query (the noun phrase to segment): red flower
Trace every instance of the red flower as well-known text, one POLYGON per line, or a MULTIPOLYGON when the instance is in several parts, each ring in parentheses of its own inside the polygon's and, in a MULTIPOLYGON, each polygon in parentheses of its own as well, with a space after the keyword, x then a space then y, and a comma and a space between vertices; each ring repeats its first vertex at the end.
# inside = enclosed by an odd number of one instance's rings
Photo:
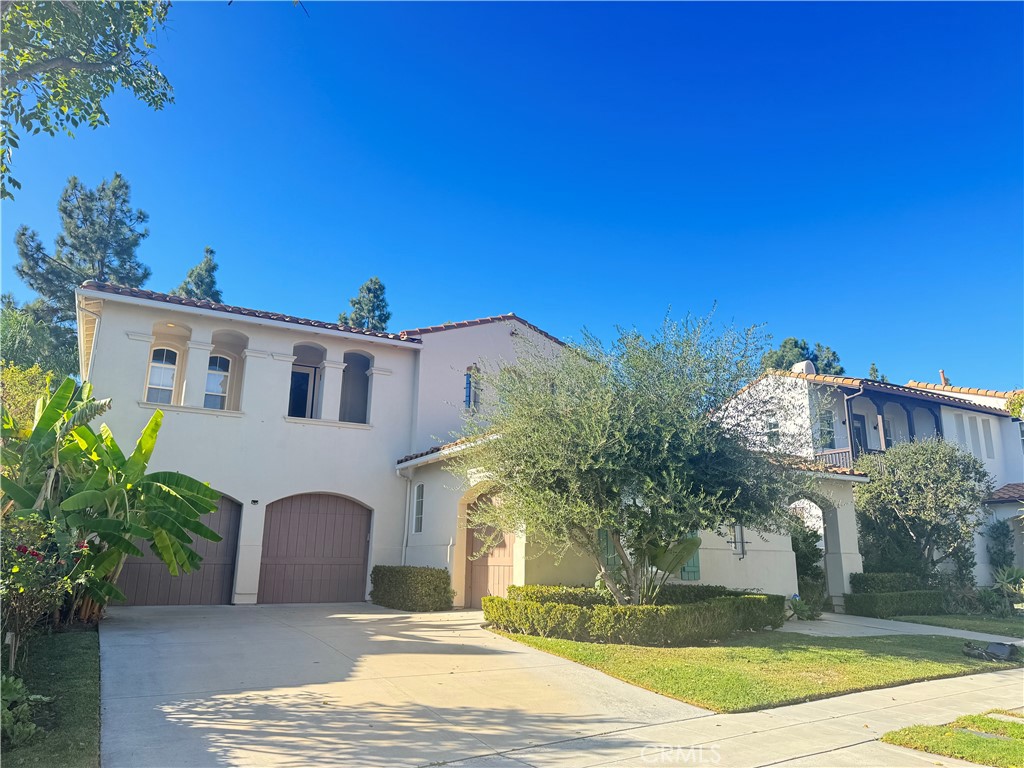
POLYGON ((28 550, 27 546, 23 545, 20 545, 16 547, 17 551, 22 554, 27 554, 28 550))

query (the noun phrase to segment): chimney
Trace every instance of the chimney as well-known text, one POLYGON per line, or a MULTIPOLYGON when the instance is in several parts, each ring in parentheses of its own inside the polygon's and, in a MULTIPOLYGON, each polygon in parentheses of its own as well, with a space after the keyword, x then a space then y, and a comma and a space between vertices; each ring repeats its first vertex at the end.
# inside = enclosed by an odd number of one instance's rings
POLYGON ((814 374, 817 372, 814 364, 810 361, 803 361, 795 364, 791 367, 791 370, 796 373, 807 374, 814 374))
POLYGON ((945 374, 944 369, 939 370, 940 377, 940 381, 941 385, 946 386, 948 385, 948 380, 945 374))

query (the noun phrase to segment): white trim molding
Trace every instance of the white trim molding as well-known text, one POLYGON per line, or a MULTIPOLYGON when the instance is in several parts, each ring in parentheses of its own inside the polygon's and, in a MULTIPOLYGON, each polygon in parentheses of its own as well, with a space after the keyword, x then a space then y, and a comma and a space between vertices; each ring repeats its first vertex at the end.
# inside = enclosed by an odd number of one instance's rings
POLYGON ((126 335, 130 340, 146 342, 146 343, 151 344, 155 341, 156 337, 153 335, 140 332, 130 331, 125 331, 126 335))

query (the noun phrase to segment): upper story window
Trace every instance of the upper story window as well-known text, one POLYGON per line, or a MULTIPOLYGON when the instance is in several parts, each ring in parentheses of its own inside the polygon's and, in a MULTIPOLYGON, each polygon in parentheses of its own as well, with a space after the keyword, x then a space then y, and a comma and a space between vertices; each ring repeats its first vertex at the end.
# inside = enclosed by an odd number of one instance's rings
POLYGON ((883 420, 884 440, 885 438, 884 447, 887 449, 892 447, 894 443, 894 437, 895 437, 892 419, 888 417, 884 417, 883 420))
POLYGON ((172 349, 160 347, 153 349, 151 357, 147 382, 146 401, 150 403, 163 404, 172 404, 175 386, 175 380, 178 357, 178 353, 172 349))
POLYGON ((231 362, 229 358, 219 355, 211 355, 209 360, 204 399, 204 407, 210 409, 225 410, 227 407, 231 362))
POLYGON ((820 436, 824 449, 835 449, 836 445, 835 440, 835 428, 834 424, 835 416, 834 411, 830 410, 825 410, 821 412, 819 420, 820 428, 820 436))
POLYGON ((313 344, 297 344, 292 348, 295 359, 292 366, 287 415, 296 418, 319 419, 321 411, 320 404, 323 375, 322 366, 326 356, 326 351, 323 347, 313 344))
POLYGON ((1020 435, 1021 440, 1022 452, 1024 452, 1024 421, 1020 421, 1022 422, 1018 422, 1018 427, 1020 435))
POLYGON ((373 364, 371 358, 364 354, 356 352, 344 353, 343 360, 345 364, 342 381, 340 420, 344 422, 363 424, 368 424, 370 392, 370 370, 373 364))
POLYGON ((413 533, 423 533, 424 503, 424 484, 421 483, 416 485, 414 495, 413 524, 413 533))
POLYGON ((778 420, 768 420, 766 427, 766 439, 769 447, 778 447, 781 440, 780 426, 778 420))
POLYGON ((465 374, 464 397, 464 407, 468 410, 477 410, 480 404, 479 383, 479 369, 474 365, 468 367, 465 374))

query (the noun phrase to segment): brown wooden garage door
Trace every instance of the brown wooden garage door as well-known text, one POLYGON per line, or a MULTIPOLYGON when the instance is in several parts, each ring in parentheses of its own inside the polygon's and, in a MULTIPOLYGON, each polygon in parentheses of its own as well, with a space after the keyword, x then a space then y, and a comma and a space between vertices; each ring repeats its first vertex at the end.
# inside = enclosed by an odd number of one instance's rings
POLYGON ((241 511, 241 504, 222 496, 217 512, 204 518, 203 523, 221 535, 222 541, 217 543, 195 537, 194 548, 203 559, 199 569, 189 574, 182 574, 176 577, 171 576, 165 564, 146 547, 141 547, 146 554, 143 558, 128 557, 118 580, 118 586, 126 596, 128 605, 206 605, 231 603, 241 511))
MULTIPOLYGON (((490 595, 505 597, 513 576, 513 554, 514 536, 507 532, 502 541, 487 554, 477 558, 468 560, 466 569, 467 579, 466 591, 468 608, 481 608, 481 597, 490 595)), ((467 557, 482 550, 489 535, 489 530, 481 530, 479 536, 474 529, 467 529, 467 557)))
POLYGON ((364 601, 366 592, 366 576, 369 542, 370 510, 354 501, 325 494, 303 494, 284 499, 267 506, 258 596, 259 603, 299 603, 364 601))

